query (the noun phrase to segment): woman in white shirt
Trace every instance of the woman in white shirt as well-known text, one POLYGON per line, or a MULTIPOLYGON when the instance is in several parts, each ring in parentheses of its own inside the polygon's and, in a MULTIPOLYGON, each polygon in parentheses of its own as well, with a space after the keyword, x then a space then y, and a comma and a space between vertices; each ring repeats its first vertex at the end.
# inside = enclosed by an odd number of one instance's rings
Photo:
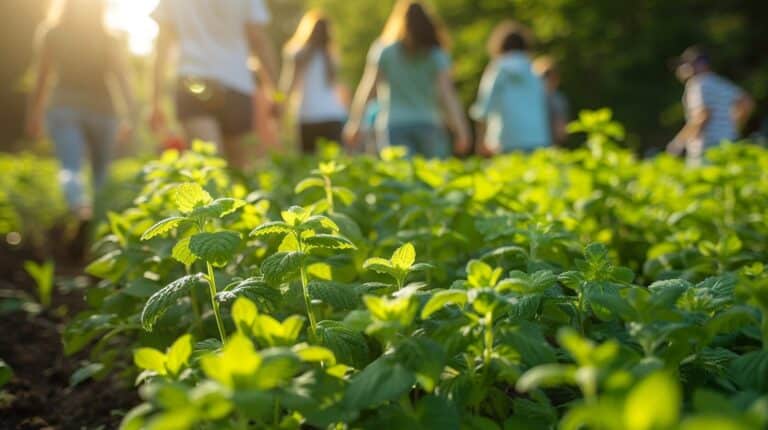
POLYGON ((294 35, 285 46, 285 59, 280 87, 289 98, 292 104, 294 115, 299 121, 301 147, 302 153, 314 153, 318 141, 325 140, 340 142, 343 124, 347 116, 347 110, 339 95, 336 83, 337 73, 335 57, 332 51, 332 45, 329 20, 319 11, 313 10, 304 15, 294 35))

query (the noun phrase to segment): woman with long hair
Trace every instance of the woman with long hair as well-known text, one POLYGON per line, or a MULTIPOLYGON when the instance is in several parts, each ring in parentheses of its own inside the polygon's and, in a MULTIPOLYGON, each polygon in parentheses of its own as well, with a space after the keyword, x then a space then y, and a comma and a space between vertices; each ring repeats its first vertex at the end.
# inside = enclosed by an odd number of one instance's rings
POLYGON ((331 25, 327 17, 317 10, 313 10, 306 13, 301 20, 296 32, 286 44, 284 50, 284 64, 280 84, 281 89, 293 103, 295 116, 299 121, 301 149, 303 153, 314 153, 318 139, 340 142, 343 125, 348 113, 338 93, 336 60, 332 46, 331 25))
POLYGON ((450 70, 451 62, 445 50, 446 40, 435 17, 429 13, 421 2, 412 0, 401 0, 395 6, 382 34, 370 51, 366 70, 354 98, 349 121, 345 129, 345 136, 351 145, 356 146, 360 135, 360 125, 366 105, 375 88, 381 106, 376 126, 381 144, 406 146, 411 154, 420 154, 427 157, 447 157, 451 151, 448 137, 443 124, 442 112, 447 113, 447 122, 454 135, 454 152, 463 153, 469 149, 469 134, 467 122, 457 95, 450 70))
POLYGON ((123 100, 122 107, 131 112, 135 111, 129 76, 126 51, 118 39, 109 32, 104 23, 106 5, 103 0, 59 0, 52 3, 49 18, 39 28, 36 73, 36 80, 27 112, 27 134, 34 138, 41 137, 45 128, 54 142, 56 154, 61 164, 60 179, 69 207, 83 222, 91 218, 92 202, 86 196, 82 172, 82 162, 86 151, 90 156, 93 190, 98 190, 105 181, 118 134, 118 105, 110 93, 111 82, 115 82, 123 100), (45 103, 52 92, 50 103, 45 103), (57 79, 53 85, 54 75, 57 79))

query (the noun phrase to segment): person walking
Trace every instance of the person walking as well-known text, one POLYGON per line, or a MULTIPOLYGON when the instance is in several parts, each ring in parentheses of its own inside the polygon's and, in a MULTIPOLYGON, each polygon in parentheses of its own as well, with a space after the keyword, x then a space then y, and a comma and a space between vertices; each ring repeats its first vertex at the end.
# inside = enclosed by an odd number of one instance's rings
POLYGON ((533 63, 534 70, 539 77, 544 81, 547 93, 547 99, 551 128, 551 132, 554 143, 558 145, 565 145, 568 137, 567 126, 570 120, 570 105, 567 98, 560 89, 561 78, 559 70, 554 60, 548 56, 544 56, 536 59, 533 63))
POLYGON ((317 141, 322 140, 341 142, 343 125, 347 117, 347 110, 340 97, 337 81, 337 62, 333 52, 330 20, 318 10, 311 10, 304 15, 294 35, 285 45, 283 72, 280 82, 281 91, 292 101, 299 124, 301 151, 306 154, 315 152, 317 141))
POLYGON ((453 150, 460 154, 465 153, 470 147, 468 126, 451 75, 451 61, 445 50, 446 40, 439 28, 435 17, 429 13, 420 1, 400 0, 395 6, 381 37, 374 44, 368 55, 368 64, 353 100, 350 117, 344 132, 347 141, 355 147, 359 143, 361 126, 367 103, 375 89, 380 107, 376 125, 380 144, 405 146, 411 155, 418 154, 428 157, 448 157, 451 152, 449 137, 445 130, 442 111, 446 112, 448 125, 453 133, 454 141, 453 150))
POLYGON ((719 144, 723 141, 733 141, 739 137, 739 128, 746 122, 754 108, 754 100, 740 88, 728 80, 716 74, 712 69, 709 55, 701 47, 693 46, 684 51, 677 63, 676 75, 685 85, 683 104, 685 111, 686 123, 667 147, 667 152, 677 155, 685 153, 688 164, 693 166, 700 165, 706 150, 719 144))
POLYGON ((547 94, 544 82, 534 71, 528 51, 530 43, 524 27, 514 21, 504 21, 494 29, 488 43, 488 48, 492 61, 487 67, 482 78, 476 103, 472 106, 470 114, 478 123, 478 152, 485 156, 514 151, 528 152, 551 145, 551 136, 547 94))
POLYGON ((28 106, 26 132, 32 138, 41 138, 46 128, 55 146, 55 152, 61 166, 59 178, 69 209, 81 222, 81 234, 93 213, 93 197, 88 197, 83 176, 83 161, 87 153, 90 159, 92 189, 95 194, 106 181, 110 164, 117 140, 120 122, 118 111, 122 107, 124 116, 134 119, 135 106, 126 50, 121 41, 109 32, 104 23, 106 7, 104 0, 61 0, 52 3, 48 18, 39 29, 37 50, 36 79, 28 106), (111 94, 109 82, 115 82, 119 93, 111 94))
POLYGON ((277 110, 274 96, 277 79, 277 61, 272 42, 265 28, 271 17, 264 0, 161 0, 152 16, 159 26, 154 69, 151 124, 156 131, 164 129, 166 122, 163 106, 167 64, 174 45, 178 45, 179 53, 175 100, 177 116, 189 139, 199 139, 217 143, 231 167, 243 170, 248 166, 250 155, 243 148, 243 139, 252 129, 252 97, 256 87, 252 73, 248 66, 249 53, 254 53, 263 71, 265 89, 273 102, 271 109, 277 110))

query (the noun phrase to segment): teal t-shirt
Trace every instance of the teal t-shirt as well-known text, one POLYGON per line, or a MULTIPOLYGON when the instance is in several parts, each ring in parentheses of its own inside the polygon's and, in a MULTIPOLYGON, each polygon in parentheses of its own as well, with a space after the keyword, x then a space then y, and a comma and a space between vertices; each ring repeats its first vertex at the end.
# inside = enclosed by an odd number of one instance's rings
POLYGON ((509 53, 496 60, 489 65, 482 79, 477 101, 471 110, 471 115, 474 119, 486 122, 485 143, 488 147, 506 152, 516 150, 530 150, 551 145, 551 135, 546 88, 540 77, 534 73, 529 57, 522 53, 509 53))
POLYGON ((380 76, 377 92, 380 105, 380 113, 377 120, 377 127, 382 130, 391 126, 424 124, 437 125, 442 123, 440 111, 437 79, 440 72, 451 67, 450 57, 438 46, 425 54, 409 54, 400 42, 384 46, 374 46, 369 55, 369 64, 378 67, 380 76))

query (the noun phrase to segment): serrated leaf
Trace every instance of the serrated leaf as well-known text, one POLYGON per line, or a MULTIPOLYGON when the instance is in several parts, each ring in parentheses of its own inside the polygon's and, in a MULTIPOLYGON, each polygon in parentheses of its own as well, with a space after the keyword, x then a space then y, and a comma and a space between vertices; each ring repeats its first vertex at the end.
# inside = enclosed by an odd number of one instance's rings
POLYGON ((251 231, 250 236, 255 237, 262 237, 272 235, 282 235, 290 233, 293 230, 285 222, 279 221, 274 221, 263 224, 251 231))
POLYGON ((168 350, 166 356, 166 367, 169 373, 174 376, 178 375, 181 369, 187 364, 193 348, 193 337, 189 334, 185 334, 175 341, 168 350))
POLYGON ((258 278, 249 278, 238 282, 229 286, 223 291, 217 293, 216 297, 218 301, 224 303, 236 300, 239 297, 245 297, 254 302, 268 308, 272 308, 278 303, 282 296, 279 290, 270 287, 264 279, 258 278))
POLYGON ((444 307, 451 304, 462 305, 467 302, 467 295, 466 291, 460 290, 444 290, 436 293, 431 297, 422 310, 421 317, 423 319, 427 319, 434 313, 440 310, 444 307))
POLYGON ((341 250, 350 249, 356 249, 355 245, 347 239, 341 236, 326 234, 318 234, 304 239, 304 244, 312 248, 341 250))
POLYGON ((350 329, 340 322, 336 321, 324 320, 317 324, 317 334, 321 345, 331 350, 339 362, 345 364, 358 368, 362 368, 368 361, 369 349, 365 337, 359 332, 350 329))
POLYGON ((278 252, 266 258, 262 263, 261 270, 266 281, 271 284, 279 284, 295 277, 299 270, 304 254, 296 250, 291 252, 278 252))
POLYGON ((391 261, 392 265, 397 268, 401 270, 408 270, 414 264, 416 256, 416 252, 413 244, 409 242, 395 250, 392 256, 391 261))
POLYGON ((154 324, 161 315, 180 298, 187 295, 188 291, 194 286, 201 282, 205 277, 201 274, 195 274, 182 277, 169 284, 151 296, 143 308, 141 315, 142 326, 148 331, 152 331, 154 324))
POLYGON ((338 310, 351 310, 359 306, 360 302, 359 294, 350 286, 337 282, 311 281, 308 286, 310 297, 314 300, 318 300, 338 310))
POLYGON ((213 200, 209 193, 196 183, 185 183, 177 186, 174 190, 174 199, 179 210, 183 213, 191 213, 195 208, 206 205, 213 200))
POLYGON ((294 193, 299 194, 311 188, 319 187, 321 188, 325 186, 325 182, 320 178, 315 177, 311 177, 303 180, 298 183, 294 189, 294 193))
POLYGON ((218 198, 210 203, 200 207, 195 208, 189 216, 194 217, 222 218, 236 211, 246 205, 246 201, 240 199, 228 198, 218 198))
POLYGON ((333 233, 337 233, 339 230, 339 226, 330 218, 326 216, 320 215, 314 215, 305 220, 299 227, 303 230, 309 229, 320 230, 327 230, 333 233))
POLYGON ((392 276, 397 276, 398 271, 392 264, 389 260, 381 258, 375 257, 366 260, 363 265, 363 270, 370 270, 378 273, 391 275, 392 276))
POLYGON ((173 258, 186 266, 190 266, 198 259, 191 251, 189 247, 191 239, 191 237, 185 237, 177 242, 173 248, 171 254, 173 258))
POLYGON ((398 363, 391 363, 383 357, 376 360, 355 376, 351 380, 344 397, 344 404, 349 408, 355 410, 378 406, 387 401, 397 399, 405 393, 409 391, 416 381, 414 374, 398 363))
POLYGON ((240 234, 232 231, 220 231, 212 233, 199 233, 191 237, 189 245, 190 251, 197 257, 216 266, 221 266, 226 264, 232 257, 240 244, 240 234))
POLYGON ((158 222, 144 232, 140 239, 142 241, 149 240, 153 238, 167 233, 175 229, 184 222, 190 220, 186 217, 170 217, 165 219, 158 222))

